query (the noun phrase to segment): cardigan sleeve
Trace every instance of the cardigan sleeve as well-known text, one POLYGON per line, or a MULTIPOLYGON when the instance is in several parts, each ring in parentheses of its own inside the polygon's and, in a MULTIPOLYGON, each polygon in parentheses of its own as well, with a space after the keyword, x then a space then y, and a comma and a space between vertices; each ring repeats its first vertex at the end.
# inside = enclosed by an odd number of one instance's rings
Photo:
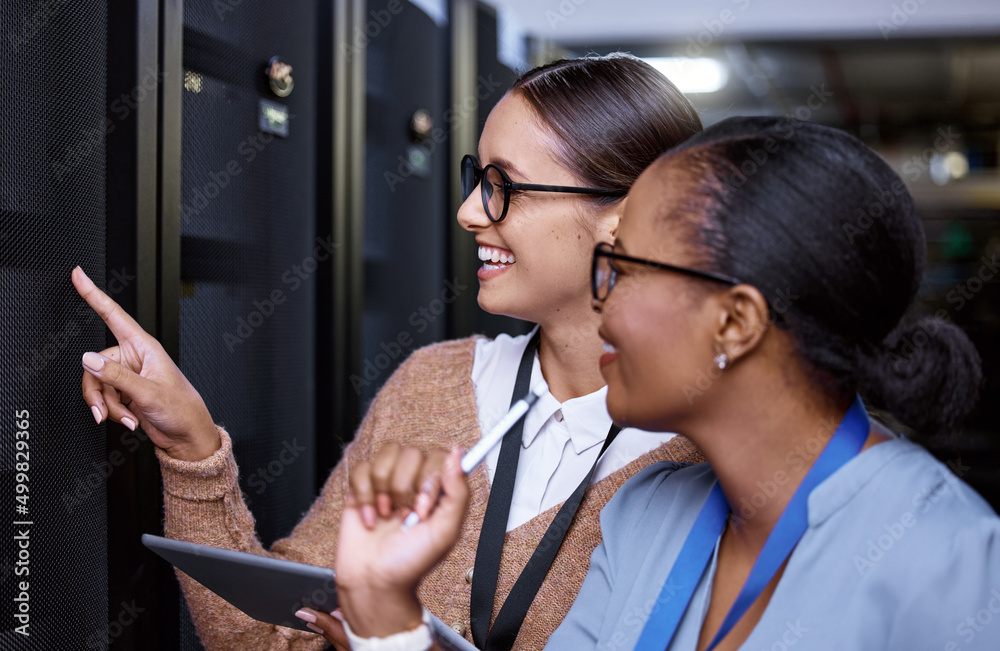
MULTIPOLYGON (((390 423, 380 423, 387 405, 391 405, 408 382, 406 368, 416 363, 412 356, 393 375, 375 398, 355 436, 307 513, 289 536, 275 542, 269 550, 264 549, 256 534, 254 518, 244 503, 238 483, 238 472, 229 435, 220 428, 222 447, 209 458, 196 462, 175 460, 160 449, 156 450, 163 477, 165 513, 165 535, 171 538, 332 568, 336 556, 339 525, 349 488, 348 478, 352 464, 371 458, 390 423)), ((242 651, 303 651, 327 648, 326 640, 317 634, 255 621, 181 572, 176 571, 201 641, 207 650, 238 649, 242 651)))

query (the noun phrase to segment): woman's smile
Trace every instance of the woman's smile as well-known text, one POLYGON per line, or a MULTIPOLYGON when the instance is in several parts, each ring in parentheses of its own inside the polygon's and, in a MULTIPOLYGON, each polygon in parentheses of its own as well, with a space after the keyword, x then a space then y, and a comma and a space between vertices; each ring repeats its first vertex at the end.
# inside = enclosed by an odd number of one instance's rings
POLYGON ((477 274, 480 280, 487 280, 498 276, 510 268, 515 262, 515 257, 512 251, 496 247, 480 245, 478 251, 478 257, 483 263, 482 267, 478 270, 477 274))
POLYGON ((601 356, 599 361, 600 367, 602 370, 609 364, 615 361, 618 355, 615 347, 611 344, 605 341, 603 347, 604 352, 601 356))

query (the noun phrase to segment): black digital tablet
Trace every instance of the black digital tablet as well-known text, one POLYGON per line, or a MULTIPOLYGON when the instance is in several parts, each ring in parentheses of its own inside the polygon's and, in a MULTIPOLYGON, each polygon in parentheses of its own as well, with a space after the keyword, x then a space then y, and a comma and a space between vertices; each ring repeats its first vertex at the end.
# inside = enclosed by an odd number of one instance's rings
MULTIPOLYGON (((335 574, 332 569, 177 540, 146 534, 142 534, 142 541, 144 545, 201 584, 252 618, 268 623, 311 632, 293 613, 303 607, 309 607, 322 612, 330 612, 337 607, 335 574)), ((475 647, 436 617, 432 617, 432 627, 439 645, 445 650, 476 651, 475 647)))
POLYGON ((249 616, 260 621, 301 630, 310 630, 294 613, 302 607, 309 607, 322 612, 329 612, 337 608, 335 574, 332 569, 150 535, 143 533, 142 540, 144 545, 201 584, 249 616))

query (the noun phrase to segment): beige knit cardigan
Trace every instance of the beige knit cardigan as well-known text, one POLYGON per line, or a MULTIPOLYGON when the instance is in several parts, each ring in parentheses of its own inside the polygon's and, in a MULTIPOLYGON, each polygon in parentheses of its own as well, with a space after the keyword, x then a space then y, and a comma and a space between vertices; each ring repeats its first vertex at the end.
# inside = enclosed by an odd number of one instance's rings
MULTIPOLYGON (((220 428, 222 447, 213 456, 198 462, 180 462, 157 449, 164 482, 165 533, 168 537, 332 568, 337 550, 338 528, 347 493, 350 465, 371 457, 387 440, 427 449, 460 445, 466 450, 481 438, 471 373, 474 357, 475 337, 433 345, 414 352, 389 379, 372 404, 357 433, 305 517, 290 534, 266 551, 256 537, 254 519, 242 500, 230 437, 220 428)), ((591 553, 601 540, 598 513, 618 488, 641 468, 660 460, 699 462, 704 459, 687 439, 677 437, 590 486, 554 563, 523 622, 514 649, 540 650, 568 611, 584 580, 591 553)), ((319 635, 254 621, 179 571, 177 575, 205 649, 237 649, 241 651, 323 649, 328 643, 319 635)), ((470 502, 459 542, 445 559, 426 577, 419 589, 420 600, 428 609, 469 639, 470 574, 490 489, 485 465, 481 465, 469 476, 470 502)), ((493 618, 561 505, 557 505, 506 534, 494 608, 493 618)))

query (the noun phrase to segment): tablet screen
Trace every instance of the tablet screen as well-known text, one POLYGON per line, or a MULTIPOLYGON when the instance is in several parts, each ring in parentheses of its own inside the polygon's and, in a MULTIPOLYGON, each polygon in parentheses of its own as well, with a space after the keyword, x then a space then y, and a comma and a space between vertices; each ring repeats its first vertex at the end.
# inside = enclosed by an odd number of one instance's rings
MULTIPOLYGON (((143 544, 195 580, 249 616, 259 621, 315 633, 293 614, 304 606, 323 612, 330 612, 337 607, 335 575, 332 569, 165 538, 143 533, 142 540, 143 544)), ((435 638, 443 651, 477 651, 475 647, 436 617, 431 616, 431 624, 435 638)))
POLYGON ((323 612, 330 612, 337 607, 335 575, 332 569, 144 534, 142 538, 143 544, 195 580, 252 618, 272 624, 309 631, 304 622, 293 615, 297 610, 304 606, 323 612))

